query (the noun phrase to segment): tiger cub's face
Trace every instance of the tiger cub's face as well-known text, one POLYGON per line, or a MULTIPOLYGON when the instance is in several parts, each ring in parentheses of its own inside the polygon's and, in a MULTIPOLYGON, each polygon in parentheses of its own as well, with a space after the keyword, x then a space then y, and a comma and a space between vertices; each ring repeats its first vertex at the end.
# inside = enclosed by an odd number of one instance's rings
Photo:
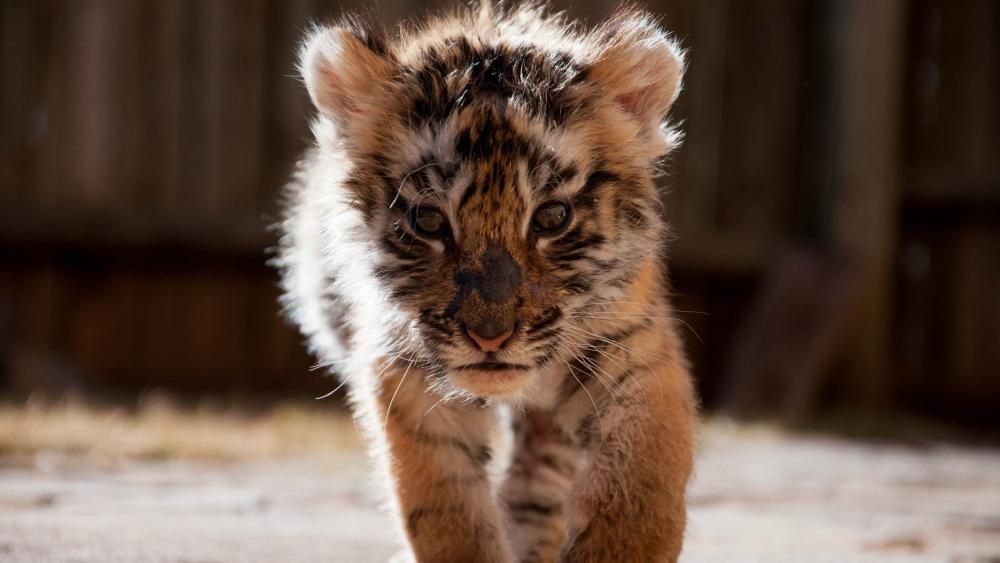
POLYGON ((640 268, 659 252, 663 229, 659 198, 650 177, 655 159, 672 147, 673 135, 661 122, 677 92, 682 65, 677 47, 648 19, 625 15, 588 34, 572 33, 562 21, 526 7, 511 14, 465 14, 392 37, 355 21, 317 31, 303 49, 303 75, 320 115, 315 127, 321 155, 343 159, 351 168, 338 191, 360 218, 358 236, 370 241, 376 255, 371 273, 385 292, 387 303, 405 317, 414 353, 454 388, 479 397, 517 397, 546 366, 572 358, 586 339, 592 310, 617 302, 640 268))

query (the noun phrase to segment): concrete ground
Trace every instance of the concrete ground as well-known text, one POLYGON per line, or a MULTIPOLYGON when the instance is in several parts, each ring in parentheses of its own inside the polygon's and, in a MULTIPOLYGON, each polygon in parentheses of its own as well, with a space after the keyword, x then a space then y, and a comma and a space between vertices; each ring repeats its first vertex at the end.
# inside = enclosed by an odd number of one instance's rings
MULTIPOLYGON (((364 458, 355 443, 334 456, 315 459, 305 456, 236 461, 107 459, 48 451, 0 457, 0 561, 91 562, 138 561, 165 562, 228 562, 385 561, 396 549, 392 523, 377 509, 364 458)), ((789 436, 775 431, 739 430, 712 425, 706 432, 694 483, 690 491, 690 526, 683 561, 694 562, 1000 562, 1000 451, 947 446, 919 448, 851 442, 826 438, 789 436)))

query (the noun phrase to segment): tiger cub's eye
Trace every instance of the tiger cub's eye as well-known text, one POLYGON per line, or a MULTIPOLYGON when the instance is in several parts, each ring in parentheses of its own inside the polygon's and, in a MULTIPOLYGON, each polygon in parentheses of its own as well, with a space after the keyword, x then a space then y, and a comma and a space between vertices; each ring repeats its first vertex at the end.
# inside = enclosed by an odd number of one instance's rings
POLYGON ((439 211, 433 208, 425 207, 418 207, 411 212, 411 222, 415 229, 422 235, 430 237, 441 237, 445 235, 448 227, 447 222, 443 214, 439 211))
POLYGON ((534 215, 533 222, 533 227, 537 233, 544 235, 552 235, 557 233, 563 229, 569 223, 570 213, 569 207, 563 202, 549 202, 538 208, 534 215))

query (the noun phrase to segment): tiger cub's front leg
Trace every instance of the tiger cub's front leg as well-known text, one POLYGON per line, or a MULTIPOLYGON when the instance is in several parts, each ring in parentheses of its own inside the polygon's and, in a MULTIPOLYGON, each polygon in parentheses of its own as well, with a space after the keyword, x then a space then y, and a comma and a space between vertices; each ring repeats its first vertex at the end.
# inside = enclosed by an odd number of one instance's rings
POLYGON ((495 414, 491 409, 469 404, 438 403, 439 398, 426 390, 425 372, 415 367, 394 369, 376 383, 375 409, 368 423, 380 426, 373 433, 385 432, 386 446, 385 455, 402 523, 414 559, 419 562, 466 562, 507 563, 512 559, 492 494, 487 468, 492 456, 490 440, 495 424, 495 414))
POLYGON ((679 352, 672 329, 654 324, 635 332, 626 344, 611 343, 598 357, 590 359, 590 378, 583 380, 586 387, 573 395, 565 407, 584 416, 562 416, 561 423, 571 422, 573 436, 584 450, 585 461, 579 472, 567 505, 567 537, 558 561, 585 563, 616 561, 676 562, 680 554, 686 522, 685 491, 693 463, 693 427, 696 409, 685 361, 679 352))
POLYGON ((548 563, 556 560, 565 537, 565 504, 571 488, 578 464, 579 450, 554 422, 551 413, 536 411, 521 412, 517 411, 513 422, 514 448, 511 464, 500 492, 502 504, 506 511, 509 533, 516 559, 522 563, 548 563))

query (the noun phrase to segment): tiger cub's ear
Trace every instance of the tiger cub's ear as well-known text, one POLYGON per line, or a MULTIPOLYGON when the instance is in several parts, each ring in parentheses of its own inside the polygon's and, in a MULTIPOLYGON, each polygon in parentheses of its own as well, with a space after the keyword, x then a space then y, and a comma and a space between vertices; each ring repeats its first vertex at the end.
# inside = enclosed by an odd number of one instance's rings
POLYGON ((393 60, 384 31, 372 24, 357 20, 344 20, 338 25, 315 28, 305 42, 300 52, 299 69, 313 103, 320 113, 332 119, 342 135, 349 135, 353 126, 376 113, 379 88, 384 84, 394 68, 393 60))
POLYGON ((663 120, 678 94, 684 69, 684 55, 678 44, 660 28, 651 16, 641 12, 629 11, 615 16, 596 32, 601 48, 589 70, 590 75, 610 100, 641 128, 641 134, 661 144, 665 141, 661 127, 663 120))

